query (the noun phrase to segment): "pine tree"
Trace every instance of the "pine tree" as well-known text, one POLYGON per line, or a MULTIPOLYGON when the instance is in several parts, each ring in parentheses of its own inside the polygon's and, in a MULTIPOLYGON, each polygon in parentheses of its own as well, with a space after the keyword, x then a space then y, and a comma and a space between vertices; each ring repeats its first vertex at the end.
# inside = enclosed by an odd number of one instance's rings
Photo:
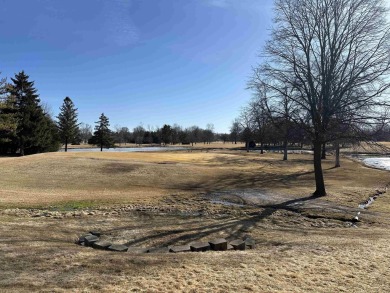
POLYGON ((67 152, 67 147, 68 143, 74 141, 76 137, 79 132, 77 120, 78 113, 72 101, 68 96, 64 100, 63 104, 60 108, 60 112, 56 119, 58 119, 57 126, 59 131, 60 139, 61 137, 61 142, 65 144, 65 152, 67 152))
POLYGON ((9 89, 10 85, 6 83, 6 79, 2 78, 0 81, 0 154, 6 154, 10 152, 15 148, 12 142, 15 141, 16 135, 17 122, 15 110, 14 106, 14 102, 11 95, 9 93, 9 89))
POLYGON ((29 77, 23 71, 15 75, 15 78, 11 78, 13 83, 10 89, 10 93, 14 101, 14 105, 16 113, 17 122, 16 135, 16 144, 19 149, 21 155, 30 154, 48 151, 54 151, 58 145, 57 142, 56 131, 54 131, 54 123, 50 117, 45 113, 40 105, 40 100, 37 91, 34 87, 34 81, 29 81, 29 77))
POLYGON ((108 148, 113 145, 112 134, 110 129, 109 128, 109 119, 102 113, 100 117, 99 116, 99 121, 96 122, 95 131, 92 138, 90 139, 89 143, 99 145, 102 152, 103 148, 104 147, 108 148))

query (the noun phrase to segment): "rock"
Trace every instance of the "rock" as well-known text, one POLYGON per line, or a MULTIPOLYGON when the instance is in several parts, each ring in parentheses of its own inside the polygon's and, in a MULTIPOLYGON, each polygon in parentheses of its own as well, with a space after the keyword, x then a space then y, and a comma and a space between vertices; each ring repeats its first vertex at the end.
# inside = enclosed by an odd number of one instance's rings
POLYGON ((245 240, 245 244, 247 248, 252 249, 256 248, 255 247, 255 240, 251 238, 246 238, 245 240))
POLYGON ((353 223, 359 222, 359 220, 358 216, 355 216, 352 220, 353 223))
POLYGON ((98 237, 102 236, 101 235, 101 232, 99 231, 90 231, 89 233, 98 237))
POLYGON ((83 235, 78 238, 76 242, 78 244, 84 243, 85 241, 85 237, 90 236, 92 236, 92 234, 88 234, 90 233, 83 235))
POLYGON ((118 244, 114 244, 114 245, 109 246, 107 249, 111 251, 121 252, 125 252, 129 249, 128 248, 127 246, 118 244))
POLYGON ((98 241, 92 244, 92 246, 93 248, 98 249, 108 249, 108 247, 112 245, 110 242, 106 241, 98 241))
POLYGON ((192 243, 190 246, 191 251, 199 252, 200 251, 205 251, 210 250, 210 244, 207 242, 194 242, 196 243, 192 243))
POLYGON ((87 246, 91 246, 94 243, 98 241, 99 241, 99 237, 98 237, 94 235, 89 235, 84 237, 84 241, 87 246))
POLYGON ((169 248, 165 247, 161 247, 163 248, 152 248, 148 249, 148 253, 167 253, 169 252, 169 248))
POLYGON ((210 246, 211 250, 218 251, 223 251, 227 250, 227 246, 228 244, 226 240, 222 238, 218 238, 220 239, 215 239, 211 241, 209 241, 210 246))
POLYGON ((148 253, 149 251, 150 250, 146 248, 136 247, 128 247, 128 248, 127 252, 134 253, 148 253))
POLYGON ((191 251, 191 249, 189 245, 181 245, 177 246, 171 246, 169 250, 171 252, 176 253, 183 252, 187 252, 191 251))
POLYGON ((228 250, 234 250, 234 247, 232 245, 228 244, 227 249, 228 250))
POLYGON ((246 245, 245 241, 238 239, 236 240, 234 240, 229 243, 232 247, 233 245, 234 250, 245 250, 246 245))

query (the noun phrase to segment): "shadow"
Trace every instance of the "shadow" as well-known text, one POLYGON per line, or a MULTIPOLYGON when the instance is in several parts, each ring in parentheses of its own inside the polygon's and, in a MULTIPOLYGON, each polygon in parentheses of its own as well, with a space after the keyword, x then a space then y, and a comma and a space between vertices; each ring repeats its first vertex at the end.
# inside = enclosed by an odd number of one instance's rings
MULTIPOLYGON (((239 238, 243 238, 248 235, 248 231, 257 225, 263 220, 271 216, 278 210, 284 210, 297 212, 297 209, 292 206, 297 203, 306 202, 318 198, 311 196, 299 198, 286 201, 279 204, 263 205, 255 205, 259 208, 263 208, 261 212, 256 211, 243 218, 233 219, 235 218, 228 218, 222 219, 218 222, 213 224, 201 224, 203 221, 201 217, 197 222, 194 218, 192 222, 186 222, 187 228, 181 226, 184 224, 177 223, 181 228, 159 231, 151 231, 140 237, 124 243, 129 246, 147 246, 153 243, 158 247, 165 247, 172 245, 188 244, 194 241, 211 240, 214 238, 220 238, 223 233, 228 241, 239 238)), ((118 232, 124 230, 134 229, 139 230, 145 229, 144 223, 136 226, 125 226, 106 231, 106 233, 118 232)), ((303 233, 299 227, 292 226, 288 228, 284 227, 275 227, 274 230, 280 229, 285 230, 292 230, 303 233)))
POLYGON ((208 178, 201 182, 191 182, 176 184, 170 186, 171 189, 179 189, 188 191, 207 192, 207 193, 220 191, 228 189, 245 189, 268 188, 277 186, 284 187, 290 187, 299 182, 300 186, 314 182, 314 170, 305 172, 283 175, 284 174, 279 174, 260 172, 235 172, 214 178, 208 178))
POLYGON ((140 168, 140 166, 132 163, 121 163, 118 162, 114 163, 110 163, 106 164, 100 169, 102 174, 111 174, 128 173, 132 172, 140 168))

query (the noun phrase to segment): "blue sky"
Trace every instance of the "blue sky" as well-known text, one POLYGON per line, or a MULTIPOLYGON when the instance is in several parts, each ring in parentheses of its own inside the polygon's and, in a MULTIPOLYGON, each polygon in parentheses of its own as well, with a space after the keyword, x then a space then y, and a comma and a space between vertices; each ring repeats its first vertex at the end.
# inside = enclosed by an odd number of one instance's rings
POLYGON ((267 38, 272 19, 272 0, 59 0, 1 0, 0 13, 0 65, 1 77, 11 77, 23 69, 34 81, 42 101, 50 106, 54 115, 58 115, 58 109, 67 95, 71 98, 79 110, 79 121, 93 125, 103 111, 110 120, 111 126, 119 125, 133 128, 141 123, 147 128, 177 123, 185 127, 193 125, 204 127, 209 123, 213 123, 217 132, 228 132, 231 122, 238 114, 240 109, 251 97, 251 92, 245 89, 253 66, 259 62, 258 55, 267 38))

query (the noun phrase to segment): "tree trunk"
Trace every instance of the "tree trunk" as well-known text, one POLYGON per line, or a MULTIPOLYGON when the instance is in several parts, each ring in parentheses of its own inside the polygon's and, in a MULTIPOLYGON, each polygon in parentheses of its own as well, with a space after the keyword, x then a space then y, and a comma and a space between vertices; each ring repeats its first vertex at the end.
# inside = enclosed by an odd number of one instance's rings
POLYGON ((326 146, 324 142, 322 145, 322 150, 321 159, 326 159, 326 146))
POLYGON ((287 152, 287 148, 288 142, 286 138, 283 143, 283 149, 284 151, 283 160, 287 160, 288 156, 287 158, 288 155, 287 152))
POLYGON ((260 154, 264 154, 264 145, 262 141, 260 144, 260 154))
POLYGON ((245 144, 247 152, 249 152, 249 143, 248 140, 245 144))
POLYGON ((340 166, 340 147, 339 143, 336 143, 335 146, 336 151, 335 156, 335 168, 341 167, 340 166))
POLYGON ((321 160, 322 146, 321 142, 315 141, 314 142, 314 170, 315 174, 316 190, 313 194, 313 196, 319 197, 321 196, 325 196, 326 194, 325 186, 324 181, 322 167, 321 160))
POLYGON ((66 137, 65 142, 65 152, 67 152, 68 139, 66 137))
POLYGON ((24 156, 25 155, 24 140, 22 137, 20 140, 20 156, 24 156))

